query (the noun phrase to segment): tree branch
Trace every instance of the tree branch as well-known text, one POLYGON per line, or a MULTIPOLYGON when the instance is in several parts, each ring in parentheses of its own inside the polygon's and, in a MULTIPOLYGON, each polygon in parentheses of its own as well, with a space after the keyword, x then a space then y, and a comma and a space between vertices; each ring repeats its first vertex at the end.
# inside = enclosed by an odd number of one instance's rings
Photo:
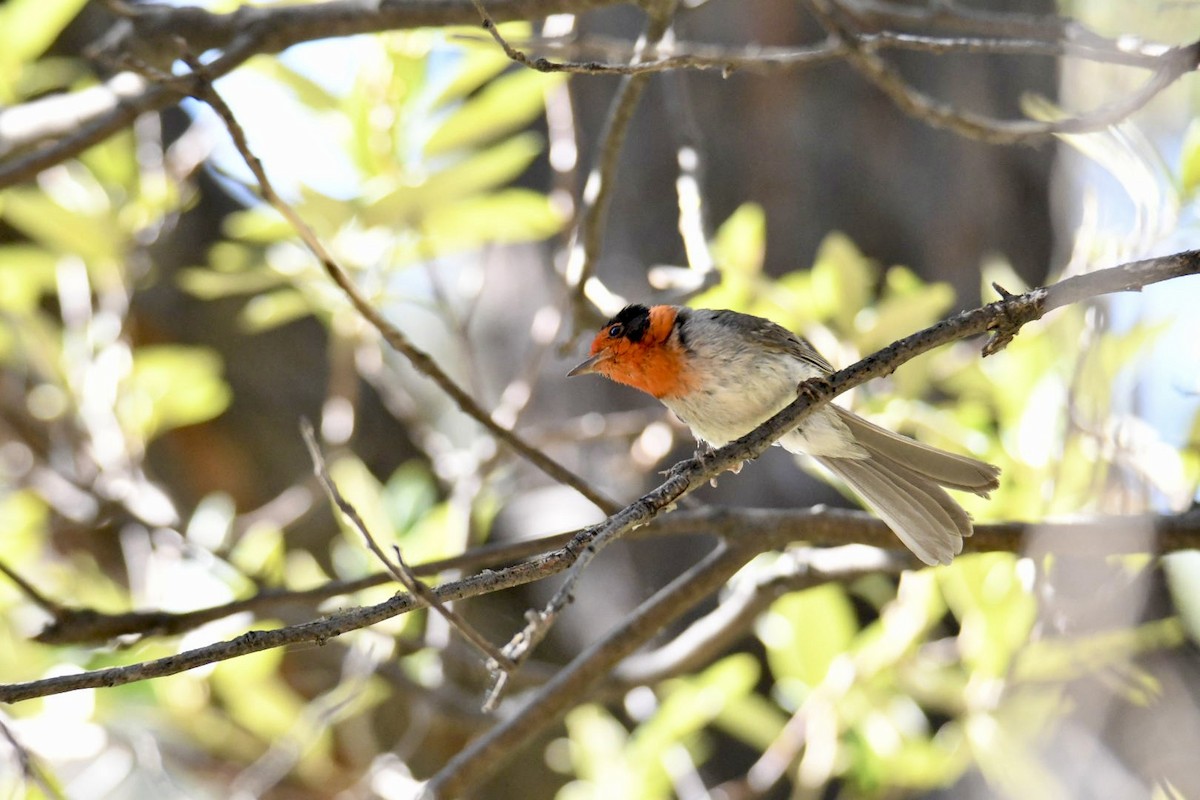
POLYGON ((877 55, 867 40, 849 25, 835 0, 810 0, 810 8, 828 33, 847 45, 849 61, 862 75, 890 98, 903 112, 932 126, 945 128, 965 137, 992 144, 1011 144, 1036 140, 1056 134, 1086 133, 1100 130, 1121 121, 1141 108, 1182 76, 1196 69, 1200 61, 1200 41, 1184 46, 1169 48, 1158 56, 1156 66, 1150 78, 1134 92, 1087 113, 1051 121, 1031 120, 1003 120, 961 110, 928 96, 906 82, 899 72, 877 55))
MULTIPOLYGON (((1186 251, 1169 256, 1143 260, 1076 277, 959 314, 897 342, 815 384, 809 381, 798 399, 754 431, 698 460, 689 458, 676 465, 665 482, 598 525, 575 534, 564 548, 498 572, 488 571, 434 589, 443 602, 524 584, 571 568, 571 576, 538 617, 548 620, 571 601, 570 587, 585 565, 607 544, 652 520, 679 499, 726 470, 756 457, 822 403, 870 379, 886 375, 915 356, 946 343, 991 330, 995 335, 984 351, 992 353, 1013 337, 1020 327, 1061 306, 1110 292, 1135 291, 1151 284, 1200 272, 1200 251, 1186 251)), ((0 702, 12 702, 75 689, 117 685, 176 673, 215 661, 299 642, 320 642, 421 606, 410 594, 400 594, 386 602, 312 622, 271 631, 253 631, 235 639, 150 662, 0 687, 0 702)), ((701 510, 705 528, 721 533, 722 525, 738 527, 759 538, 745 547, 756 552, 797 540, 813 543, 880 542, 894 550, 896 541, 882 522, 849 512, 717 511, 701 510), (756 531, 749 527, 753 519, 768 529, 756 531)), ((1197 547, 1197 514, 1157 520, 1160 551, 1197 547)), ((1097 525, 1119 538, 1119 524, 1104 520, 1056 529, 1055 546, 1095 553, 1097 525)), ((1018 550, 1025 525, 979 526, 964 548, 1018 550)), ((697 522, 684 511, 656 522, 656 531, 666 534, 697 522)), ((538 641, 546 632, 539 628, 529 640, 538 641)), ((1144 542, 1126 544, 1143 551, 1144 542)))
MULTIPOLYGON (((119 64, 129 55, 165 69, 178 54, 177 41, 184 40, 192 53, 220 50, 222 55, 206 67, 214 79, 237 68, 254 55, 276 53, 303 42, 391 30, 474 24, 479 20, 472 0, 383 0, 366 4, 356 0, 334 0, 289 6, 241 6, 231 13, 214 13, 198 7, 157 4, 134 6, 132 16, 120 21, 104 39, 92 47, 94 57, 119 64)), ((128 72, 116 75, 95 90, 40 99, 0 111, 0 156, 33 148, 31 152, 0 162, 0 188, 29 180, 39 172, 76 155, 131 124, 138 114, 170 107, 188 94, 185 89, 146 82, 139 76, 128 72)), ((625 0, 495 0, 489 3, 490 14, 498 21, 537 19, 556 13, 577 13, 619 3, 625 0)))
POLYGON ((519 710, 473 741, 457 754, 428 782, 424 798, 455 797, 477 784, 538 733, 557 722, 567 711, 601 683, 612 667, 656 634, 672 620, 676 619, 718 589, 757 552, 754 547, 722 543, 707 556, 654 595, 621 623, 587 648, 523 703, 519 710))

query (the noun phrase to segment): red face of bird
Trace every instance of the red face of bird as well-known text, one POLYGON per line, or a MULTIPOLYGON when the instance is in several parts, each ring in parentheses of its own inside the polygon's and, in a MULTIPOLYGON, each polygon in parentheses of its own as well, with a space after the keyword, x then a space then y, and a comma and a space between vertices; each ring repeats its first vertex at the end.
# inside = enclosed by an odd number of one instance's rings
POLYGON ((590 357, 571 370, 569 376, 595 373, 645 392, 657 398, 675 395, 687 390, 689 382, 684 351, 677 339, 672 337, 679 310, 675 307, 662 305, 648 308, 641 305, 632 305, 625 308, 605 324, 592 340, 590 357))

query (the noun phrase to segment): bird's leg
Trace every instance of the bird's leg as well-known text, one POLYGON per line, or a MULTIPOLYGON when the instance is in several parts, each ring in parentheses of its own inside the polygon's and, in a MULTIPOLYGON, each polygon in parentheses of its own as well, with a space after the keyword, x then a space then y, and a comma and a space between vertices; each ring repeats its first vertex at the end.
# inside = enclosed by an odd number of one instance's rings
MULTIPOLYGON (((697 440, 697 444, 692 458, 703 467, 705 463, 713 452, 713 448, 707 443, 701 440, 697 440)), ((660 474, 668 477, 672 477, 680 472, 684 471, 690 466, 686 460, 673 465, 669 470, 660 471, 660 474)))
MULTIPOLYGON (((693 456, 693 460, 703 467, 715 451, 713 447, 703 440, 698 440, 693 456)), ((691 466, 686 460, 674 465, 669 469, 659 473, 669 478, 687 470, 691 466)), ((739 473, 744 463, 740 463, 729 469, 735 474, 739 473)), ((708 482, 715 488, 718 480, 714 477, 708 482)))

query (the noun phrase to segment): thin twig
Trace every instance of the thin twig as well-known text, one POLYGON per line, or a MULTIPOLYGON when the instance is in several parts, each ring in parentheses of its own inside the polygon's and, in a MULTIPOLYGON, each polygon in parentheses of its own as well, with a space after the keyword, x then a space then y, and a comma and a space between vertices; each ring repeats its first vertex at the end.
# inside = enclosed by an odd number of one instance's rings
MULTIPOLYGON (((474 0, 445 0, 435 3, 364 4, 355 0, 330 0, 323 3, 260 7, 242 5, 233 13, 214 13, 198 7, 151 4, 126 6, 133 14, 92 50, 97 58, 117 59, 143 50, 158 51, 175 37, 185 35, 193 52, 220 50, 221 56, 207 66, 216 77, 238 68, 254 55, 276 53, 304 41, 397 29, 469 23, 478 12, 474 0)), ((1073 20, 1056 17, 980 11, 942 2, 927 7, 861 0, 843 10, 855 20, 864 49, 902 48, 927 52, 991 52, 1071 57, 1156 70, 1175 57, 1162 45, 1101 37, 1073 20), (941 29, 956 35, 943 38, 914 27, 941 29)), ((122 72, 99 87, 40 98, 0 110, 0 155, 18 154, 0 162, 0 188, 32 179, 41 171, 74 156, 130 125, 139 114, 160 110, 178 102, 187 90, 142 82, 133 73, 122 72)), ((687 45, 675 54, 638 63, 603 63, 596 61, 555 62, 522 52, 522 62, 535 69, 598 74, 635 74, 677 69, 753 70, 758 72, 824 63, 846 57, 848 49, 842 42, 828 42, 807 47, 725 50, 705 45, 687 45)), ((615 0, 489 0, 490 17, 501 21, 544 16, 558 12, 577 13, 612 4, 615 0)), ((1155 87, 1149 84, 1141 94, 1149 94, 1155 87)), ((922 98, 936 110, 937 102, 922 98)))
POLYGON ((444 604, 431 589, 418 579, 405 562, 398 547, 394 546, 395 563, 391 560, 379 545, 354 506, 346 500, 329 474, 324 459, 310 423, 306 419, 301 422, 301 433, 313 463, 314 473, 320 481, 334 504, 359 532, 371 552, 384 566, 390 575, 406 589, 443 617, 450 626, 494 663, 495 668, 507 671, 515 666, 511 661, 459 614, 444 604))
POLYGON ((28 597, 37 606, 53 616, 57 617, 65 611, 62 605, 47 597, 5 563, 0 560, 0 571, 28 597))
MULTIPOLYGON (((501 35, 479 0, 473 0, 480 9, 484 28, 510 59, 532 70, 548 73, 627 76, 685 70, 718 71, 727 76, 739 71, 763 73, 782 69, 822 65, 838 60, 846 55, 844 45, 832 39, 817 44, 792 47, 759 47, 731 48, 700 44, 679 45, 674 54, 638 58, 638 46, 622 41, 619 47, 609 46, 603 38, 597 37, 569 44, 553 39, 528 38, 518 47, 501 35), (602 47, 611 51, 624 50, 630 51, 622 55, 608 54, 612 61, 569 59, 552 60, 542 56, 530 55, 529 49, 539 47, 552 50, 583 50, 602 47)), ((463 35, 464 40, 477 38, 469 35, 463 35)))
POLYGON ((774 601, 785 594, 833 582, 849 582, 867 574, 897 573, 912 566, 914 561, 898 551, 889 551, 861 545, 847 545, 842 547, 824 548, 803 547, 791 549, 768 569, 747 580, 733 583, 729 592, 712 611, 692 623, 681 633, 666 644, 652 651, 630 656, 613 671, 608 690, 617 691, 652 684, 702 668, 738 640, 774 601))
MULTIPOLYGON (((36 786, 41 795, 54 800, 64 797, 55 784, 47 776, 34 758, 11 730, 6 717, 0 715, 0 734, 8 743, 14 752, 14 758, 18 763, 22 777, 26 783, 36 786)), ((38 793, 30 792, 29 797, 38 793)))
MULTIPOLYGON (((131 6, 135 14, 89 50, 92 57, 119 60, 125 54, 168 49, 177 37, 186 37, 191 52, 221 51, 221 55, 207 67, 215 78, 238 68, 255 55, 277 53, 302 42, 394 30, 469 24, 477 14, 470 0, 443 0, 419 3, 364 3, 359 0, 327 0, 321 3, 260 6, 242 4, 233 12, 216 13, 200 7, 150 3, 131 6)), ((41 98, 0 111, 0 154, 21 153, 0 163, 0 189, 32 179, 41 171, 76 155, 130 125, 138 115, 175 105, 188 90, 151 84, 130 93, 113 91, 99 103, 97 94, 86 89, 63 98, 41 98), (30 122, 16 127, 20 130, 9 135, 14 126, 8 122, 13 112, 30 122), (59 112, 48 116, 42 111, 50 106, 59 112)), ((625 0, 491 0, 491 14, 500 21, 536 18, 558 13, 577 13, 614 4, 625 0)), ((127 71, 108 81, 113 87, 137 77, 127 71)))
POLYGON ((211 84, 203 65, 189 55, 185 60, 201 81, 196 97, 207 102, 223 120, 239 153, 255 177, 264 198, 285 218, 360 314, 373 325, 391 347, 404 356, 416 370, 431 380, 449 396, 461 410, 521 456, 553 479, 572 488, 607 513, 617 509, 616 504, 593 489, 586 481, 526 442, 511 430, 499 424, 486 412, 426 353, 415 346, 402 331, 386 319, 364 296, 345 271, 334 259, 314 232, 292 207, 278 195, 268 178, 261 162, 250 149, 244 132, 229 108, 211 84))
MULTIPOLYGON (((648 83, 650 75, 643 73, 624 76, 610 104, 604 127, 598 142, 599 155, 598 162, 589 173, 584 189, 581 208, 572 242, 569 246, 566 279, 569 291, 573 330, 572 339, 583 330, 594 327, 603 321, 588 297, 596 261, 602 248, 610 201, 615 184, 621 151, 638 103, 648 83)), ((650 5, 645 29, 634 54, 633 62, 641 61, 647 52, 652 52, 670 29, 675 4, 671 3, 650 5)))
POLYGON ((1100 130, 1121 121, 1140 109, 1183 75, 1195 70, 1200 60, 1200 42, 1168 49, 1159 56, 1156 69, 1143 85, 1126 96, 1086 113, 1050 121, 1032 120, 1004 120, 957 109, 953 106, 934 99, 907 83, 898 71, 878 56, 856 31, 852 30, 840 16, 840 7, 832 0, 810 0, 809 6, 818 20, 830 35, 837 37, 849 47, 848 58, 861 74, 882 91, 905 113, 931 126, 945 128, 967 138, 993 144, 1011 144, 1034 141, 1057 134, 1084 133, 1100 130))

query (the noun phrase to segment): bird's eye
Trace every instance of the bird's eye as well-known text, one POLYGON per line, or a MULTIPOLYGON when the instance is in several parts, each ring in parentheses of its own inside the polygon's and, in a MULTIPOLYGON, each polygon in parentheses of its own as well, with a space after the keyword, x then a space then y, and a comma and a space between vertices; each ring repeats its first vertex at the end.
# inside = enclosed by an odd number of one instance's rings
POLYGON ((621 324, 614 324, 608 329, 608 333, 611 338, 618 338, 623 334, 624 330, 624 326, 621 324))

